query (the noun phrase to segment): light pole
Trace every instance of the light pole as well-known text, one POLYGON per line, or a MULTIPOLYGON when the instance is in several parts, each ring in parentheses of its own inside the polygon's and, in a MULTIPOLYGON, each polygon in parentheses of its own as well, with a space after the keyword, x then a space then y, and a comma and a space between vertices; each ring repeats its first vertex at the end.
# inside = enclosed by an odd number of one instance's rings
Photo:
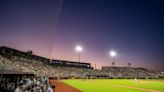
POLYGON ((115 63, 115 56, 118 54, 114 51, 110 51, 110 55, 112 58, 112 64, 114 67, 115 63))
POLYGON ((129 62, 128 65, 128 67, 131 67, 131 62, 129 62))
POLYGON ((78 53, 78 58, 80 63, 80 52, 84 50, 83 49, 81 46, 76 46, 76 48, 75 48, 78 53))

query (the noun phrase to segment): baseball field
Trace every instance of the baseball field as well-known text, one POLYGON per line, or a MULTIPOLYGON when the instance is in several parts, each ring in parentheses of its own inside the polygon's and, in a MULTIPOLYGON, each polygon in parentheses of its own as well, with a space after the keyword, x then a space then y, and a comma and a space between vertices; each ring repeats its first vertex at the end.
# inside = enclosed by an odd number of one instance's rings
MULTIPOLYGON (((79 90, 81 92, 164 92, 164 80, 142 80, 126 79, 98 79, 82 80, 80 79, 76 80, 72 79, 74 80, 62 80, 62 84, 63 83, 72 87, 79 90)), ((71 90, 69 91, 71 92, 71 90)))

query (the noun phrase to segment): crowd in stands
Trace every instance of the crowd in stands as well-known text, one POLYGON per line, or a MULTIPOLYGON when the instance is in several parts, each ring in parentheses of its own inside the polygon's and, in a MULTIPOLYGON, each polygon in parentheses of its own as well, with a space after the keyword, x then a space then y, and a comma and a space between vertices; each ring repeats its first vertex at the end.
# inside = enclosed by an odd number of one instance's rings
POLYGON ((10 58, 8 58, 2 57, 0 54, 0 64, 1 68, 11 69, 14 70, 25 72, 29 72, 34 74, 39 77, 43 77, 66 78, 94 78, 98 77, 113 78, 159 78, 160 74, 157 73, 153 71, 142 68, 124 67, 108 67, 101 69, 103 70, 90 69, 86 68, 68 67, 56 66, 52 66, 49 64, 45 64, 36 60, 24 58, 25 57, 10 56, 10 58))
POLYGON ((1 48, 0 57, 0 73, 3 74, 2 72, 5 70, 9 70, 18 71, 35 75, 36 76, 30 77, 32 76, 18 78, 14 79, 10 78, 6 78, 2 76, 0 76, 0 90, 6 90, 3 92, 7 92, 6 89, 9 92, 53 92, 53 87, 49 84, 48 79, 48 78, 65 79, 75 78, 79 78, 83 79, 88 78, 94 79, 95 78, 132 78, 130 79, 142 78, 146 79, 151 78, 164 78, 164 72, 158 72, 158 73, 144 68, 124 67, 102 67, 102 69, 101 70, 90 68, 75 67, 61 66, 54 66, 48 59, 33 55, 32 56, 32 52, 28 53, 21 52, 8 49, 5 51, 4 52, 1 48), (11 80, 15 82, 14 85, 11 82, 11 80))
MULTIPOLYGON (((32 73, 39 77, 45 77, 64 78, 159 78, 163 77, 163 74, 159 73, 143 68, 125 67, 102 67, 102 70, 98 70, 91 68, 70 67, 64 66, 54 66, 52 62, 48 59, 43 57, 37 56, 32 54, 32 51, 24 52, 10 48, 2 46, 1 48, 0 46, 0 68, 3 68, 1 70, 6 70, 4 69, 10 70, 14 70, 23 72, 27 72, 32 73)), ((59 62, 62 63, 62 62, 63 61, 59 62)), ((78 64, 77 62, 76 64, 78 64)))
POLYGON ((164 73, 158 73, 144 68, 124 67, 103 67, 102 70, 99 70, 91 68, 81 68, 73 67, 57 66, 53 66, 50 62, 46 63, 44 61, 31 58, 27 58, 22 56, 17 56, 13 55, 7 56, 0 55, 0 72, 3 72, 3 70, 13 70, 18 71, 31 73, 35 75, 35 77, 26 77, 15 80, 15 86, 11 85, 10 79, 3 77, 0 78, 0 82, 1 86, 0 85, 0 90, 5 90, 4 92, 8 92, 6 90, 9 92, 53 92, 53 90, 54 86, 51 86, 48 81, 48 78, 64 79, 71 78, 83 78, 81 79, 90 78, 131 78, 133 79, 138 78, 142 78, 146 79, 151 78, 164 78, 164 73))
POLYGON ((106 73, 107 73, 110 78, 145 78, 143 79, 147 78, 145 79, 150 78, 159 78, 159 74, 151 70, 148 70, 144 68, 140 68, 126 67, 107 67, 101 70, 106 73))
POLYGON ((14 92, 53 92, 53 87, 54 89, 53 85, 52 88, 49 83, 48 78, 45 78, 42 77, 38 78, 26 78, 23 80, 19 81, 18 85, 14 92))

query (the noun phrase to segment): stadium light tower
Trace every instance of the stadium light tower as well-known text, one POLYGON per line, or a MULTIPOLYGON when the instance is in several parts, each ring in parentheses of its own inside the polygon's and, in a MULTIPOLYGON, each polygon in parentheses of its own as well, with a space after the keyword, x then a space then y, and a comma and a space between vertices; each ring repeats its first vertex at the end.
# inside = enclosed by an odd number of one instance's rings
POLYGON ((78 53, 78 58, 80 63, 80 54, 82 50, 83 52, 83 48, 80 46, 76 46, 76 48, 75 48, 78 53))
POLYGON ((115 56, 118 54, 114 51, 110 51, 110 55, 112 58, 112 64, 114 67, 115 63, 115 56))

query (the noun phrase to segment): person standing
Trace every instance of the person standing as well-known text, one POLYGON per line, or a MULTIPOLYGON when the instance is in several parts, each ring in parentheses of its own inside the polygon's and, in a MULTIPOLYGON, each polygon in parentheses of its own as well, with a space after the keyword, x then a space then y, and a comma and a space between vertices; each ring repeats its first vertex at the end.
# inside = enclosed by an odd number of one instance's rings
POLYGON ((23 89, 23 83, 22 83, 18 84, 18 85, 14 92, 24 92, 23 89))
POLYGON ((55 88, 55 86, 51 86, 53 87, 49 86, 46 92, 54 92, 55 88))

